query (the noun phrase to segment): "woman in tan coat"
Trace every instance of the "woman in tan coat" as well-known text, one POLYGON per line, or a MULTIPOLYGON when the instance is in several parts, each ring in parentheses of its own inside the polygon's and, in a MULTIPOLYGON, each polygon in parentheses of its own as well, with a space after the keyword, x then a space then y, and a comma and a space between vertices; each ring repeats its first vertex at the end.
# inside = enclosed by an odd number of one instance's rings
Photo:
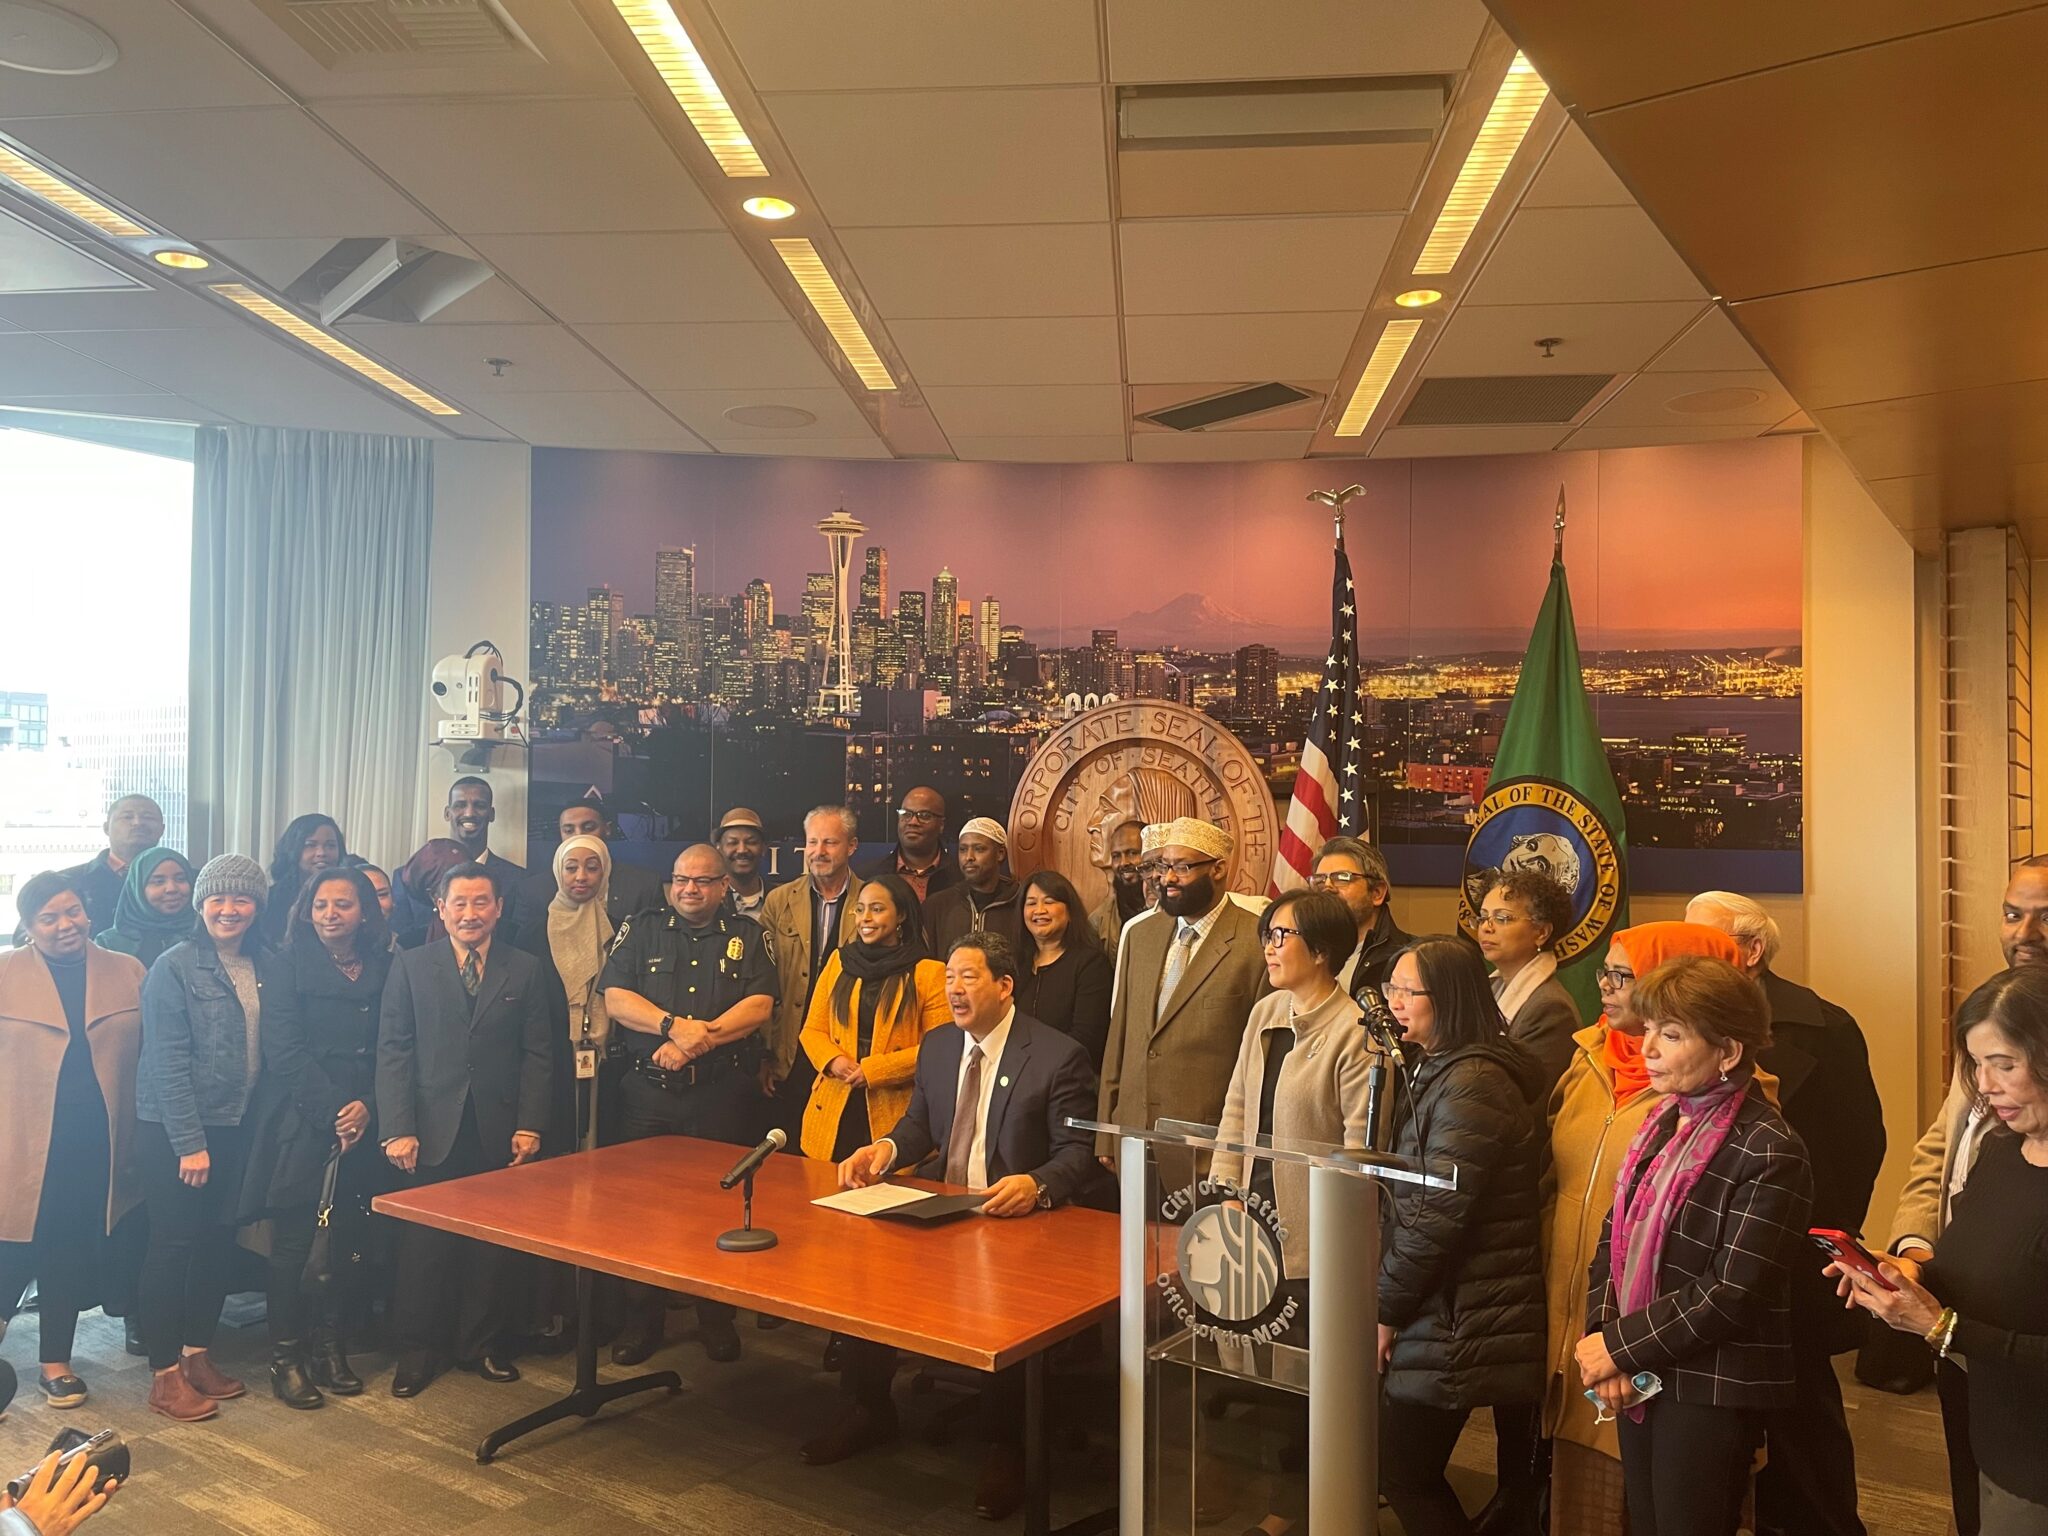
POLYGON ((925 957, 917 899, 899 876, 884 874, 862 884, 855 898, 856 937, 834 950, 822 969, 799 1042, 817 1071, 802 1124, 801 1149, 807 1157, 838 1162, 891 1131, 910 1104, 919 1043, 931 1028, 951 1022, 942 963, 925 957))
POLYGON ((73 1408, 86 1401, 87 1388, 70 1367, 77 1314, 99 1303, 104 1242, 142 1196, 135 1166, 135 1077, 140 1048, 140 962, 93 946, 83 896, 68 876, 45 872, 23 883, 17 903, 30 945, 0 956, 0 1060, 6 1063, 7 1109, 0 1117, 0 1328, 32 1279, 40 1295, 40 1390, 50 1407, 73 1408))
POLYGON ((1718 930, 1683 922, 1659 922, 1624 930, 1614 938, 1599 977, 1604 1014, 1574 1037, 1575 1053, 1551 1099, 1551 1168, 1545 1184, 1544 1236, 1545 1290, 1548 1319, 1543 1430, 1552 1442, 1550 1529, 1554 1536, 1621 1536, 1625 1529, 1619 1444, 1613 1421, 1596 1424, 1596 1409, 1584 1396, 1574 1352, 1584 1333, 1590 1273, 1625 1152, 1660 1097, 1649 1088, 1640 1043, 1644 1025, 1630 1006, 1635 979, 1678 955, 1707 955, 1737 964, 1740 958, 1733 940, 1718 930))

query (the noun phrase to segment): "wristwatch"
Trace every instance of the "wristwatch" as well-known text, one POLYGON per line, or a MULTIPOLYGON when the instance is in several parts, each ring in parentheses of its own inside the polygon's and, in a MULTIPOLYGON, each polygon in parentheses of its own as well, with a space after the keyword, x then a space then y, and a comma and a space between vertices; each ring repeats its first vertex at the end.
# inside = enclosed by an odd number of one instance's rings
POLYGON ((661 1020, 661 1032, 665 1040, 672 1041, 672 1032, 677 1017, 671 1013, 664 1013, 661 1020))
POLYGON ((1050 1210, 1052 1206, 1052 1201, 1049 1189, 1044 1180, 1034 1178, 1034 1183, 1036 1187, 1036 1207, 1041 1210, 1050 1210))

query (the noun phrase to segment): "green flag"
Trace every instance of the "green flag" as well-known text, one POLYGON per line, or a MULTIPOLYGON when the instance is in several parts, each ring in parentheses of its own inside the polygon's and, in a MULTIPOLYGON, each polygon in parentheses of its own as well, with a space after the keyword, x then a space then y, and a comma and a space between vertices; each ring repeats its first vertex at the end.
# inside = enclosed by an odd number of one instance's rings
POLYGON ((1460 923, 1476 933, 1479 910, 1494 879, 1504 870, 1530 868, 1551 874, 1571 898, 1572 922, 1554 941, 1560 976, 1589 1022, 1601 1012, 1596 977, 1613 933, 1628 925, 1625 823, 1621 800, 1586 696, 1562 550, 1563 494, 1559 494, 1559 536, 1547 591, 1528 645, 1484 799, 1473 817, 1460 896, 1460 923))

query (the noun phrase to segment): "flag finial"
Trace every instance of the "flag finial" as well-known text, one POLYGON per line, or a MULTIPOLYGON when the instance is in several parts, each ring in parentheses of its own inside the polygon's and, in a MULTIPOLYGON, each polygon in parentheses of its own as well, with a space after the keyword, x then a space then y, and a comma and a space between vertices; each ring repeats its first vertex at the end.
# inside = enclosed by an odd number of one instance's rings
POLYGON ((1354 484, 1335 490, 1318 490, 1310 492, 1306 499, 1322 504, 1331 510, 1336 537, 1341 542, 1348 500, 1367 494, 1361 484, 1354 484))
POLYGON ((1553 555, 1554 561, 1561 561, 1563 540, 1567 517, 1565 488, 1560 484, 1554 523, 1554 546, 1553 555))

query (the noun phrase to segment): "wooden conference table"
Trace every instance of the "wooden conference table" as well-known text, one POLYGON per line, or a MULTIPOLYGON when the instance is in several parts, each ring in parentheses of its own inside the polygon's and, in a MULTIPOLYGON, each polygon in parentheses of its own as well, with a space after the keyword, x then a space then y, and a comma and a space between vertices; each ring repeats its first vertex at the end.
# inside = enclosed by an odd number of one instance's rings
MULTIPOLYGON (((642 1391, 682 1387, 671 1370, 600 1384, 591 1302, 592 1273, 608 1274, 788 1318, 984 1372, 1025 1365, 1025 1530, 1039 1536, 1049 1529, 1049 1479, 1045 1427, 1044 1351, 1115 1311, 1118 1294, 1117 1219, 1107 1213, 1070 1207, 1004 1221, 975 1215, 932 1226, 819 1209, 810 1201, 838 1189, 834 1165, 791 1155, 770 1156, 755 1177, 754 1223, 778 1234, 778 1246, 757 1252, 722 1252, 717 1236, 740 1225, 741 1195, 717 1187, 744 1149, 677 1135, 638 1141, 378 1197, 373 1208, 387 1215, 575 1266, 579 1307, 576 1386, 566 1397, 486 1435, 475 1453, 485 1463, 514 1438, 570 1417, 591 1418, 605 1403, 642 1391)), ((948 1191, 950 1186, 909 1179, 917 1187, 948 1191)))

